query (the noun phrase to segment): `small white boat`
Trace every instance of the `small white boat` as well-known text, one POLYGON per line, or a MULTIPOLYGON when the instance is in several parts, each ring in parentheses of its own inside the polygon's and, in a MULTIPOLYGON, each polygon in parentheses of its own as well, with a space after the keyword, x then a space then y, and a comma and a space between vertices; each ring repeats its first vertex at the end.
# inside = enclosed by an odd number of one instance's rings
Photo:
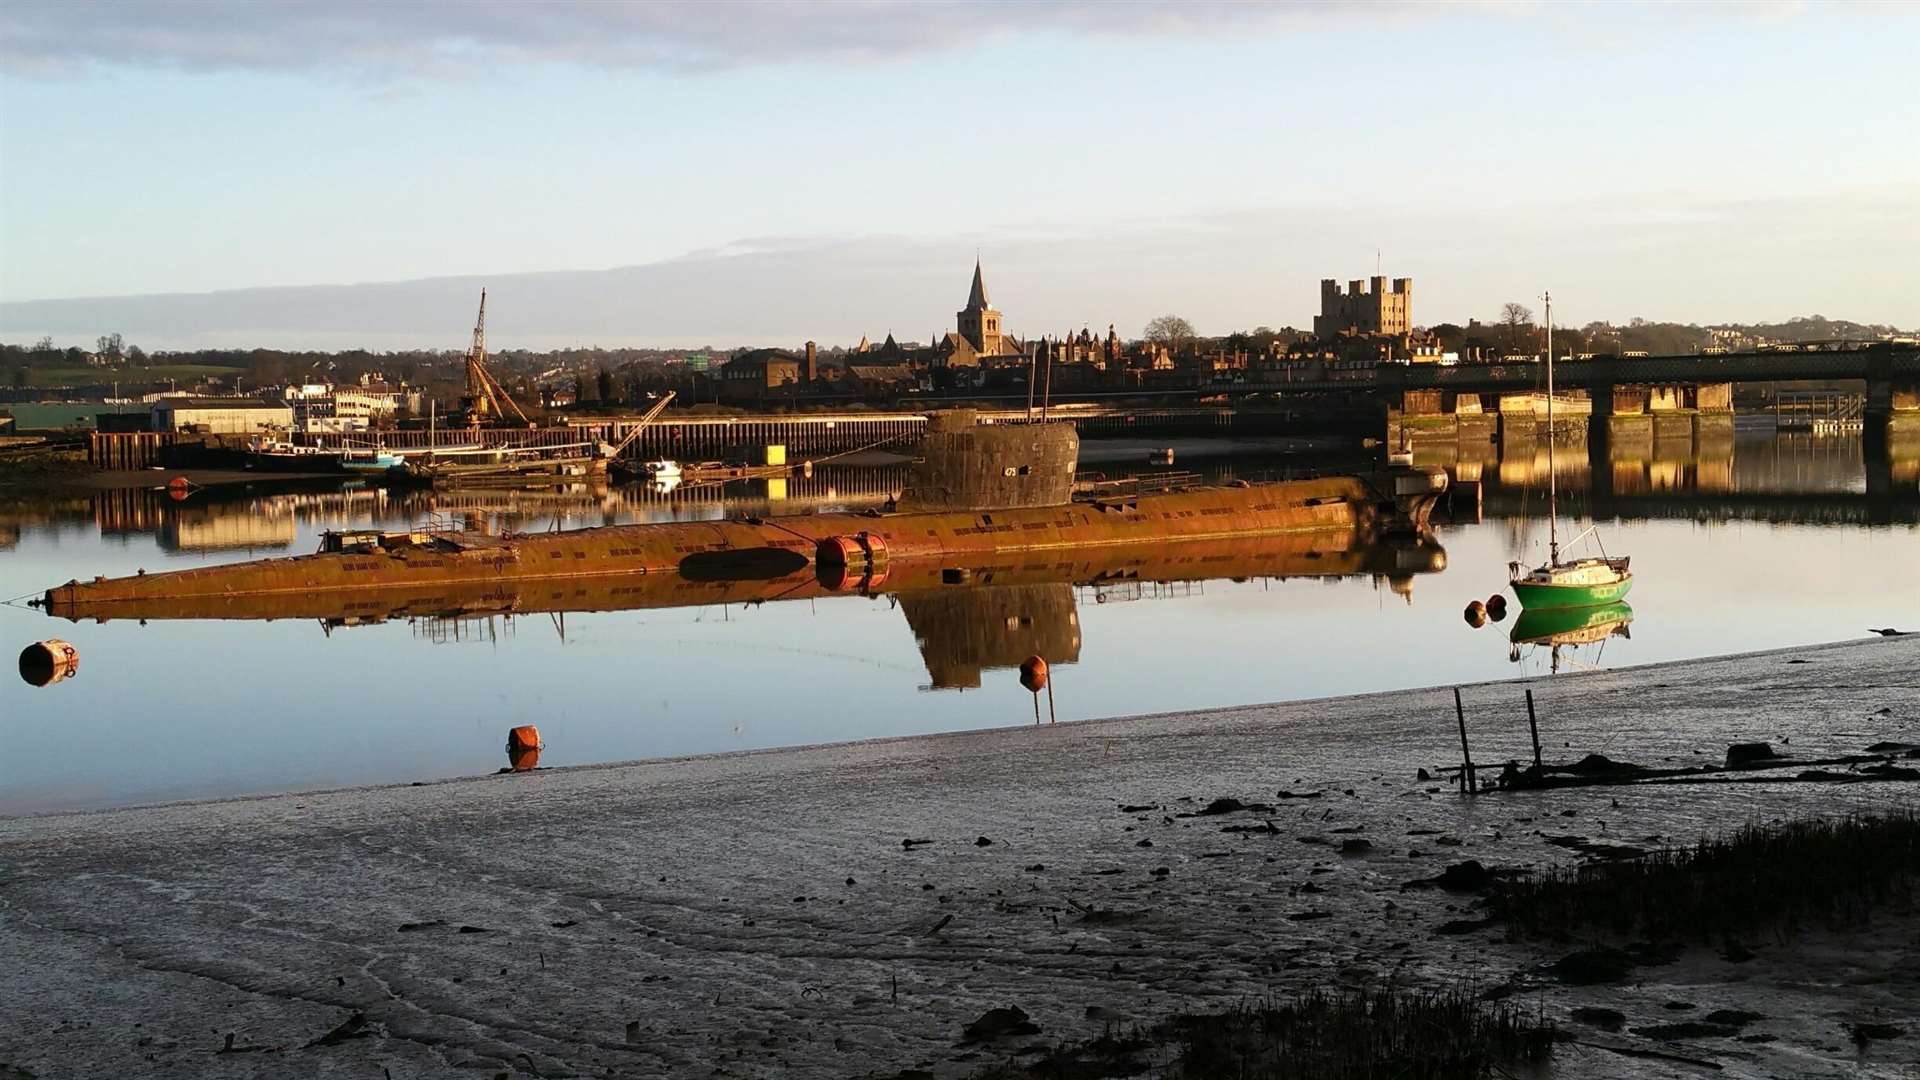
POLYGON ((650 478, 659 479, 669 477, 677 478, 681 476, 682 470, 678 462, 671 460, 662 459, 644 463, 642 469, 650 478))

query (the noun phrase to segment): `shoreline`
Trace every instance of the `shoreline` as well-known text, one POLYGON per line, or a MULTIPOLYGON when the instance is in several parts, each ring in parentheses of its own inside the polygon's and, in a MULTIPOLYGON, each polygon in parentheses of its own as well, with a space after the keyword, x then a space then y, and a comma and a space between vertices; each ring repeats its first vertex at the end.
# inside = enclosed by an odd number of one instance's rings
MULTIPOLYGON (((1521 688, 1551 682, 1560 683, 1616 673, 1640 672, 1712 662, 1744 660, 1874 645, 1886 639, 1874 637, 1779 647, 1546 675, 1436 684, 1218 706, 1064 720, 1046 725, 1058 729, 1229 716, 1250 711, 1351 702, 1356 704, 1399 696, 1512 686, 1521 688)), ((1022 723, 823 742, 760 747, 541 767, 536 771, 543 775, 691 765, 773 755, 843 752, 902 744, 1033 731, 1035 724, 1022 723)), ((52 818, 93 816, 192 807, 390 791, 416 788, 491 782, 502 777, 498 772, 453 775, 424 779, 166 799, 99 806, 0 813, 0 833, 9 822, 52 818)), ((1920 633, 1899 635, 1920 640, 1920 633)))
MULTIPOLYGON (((1717 790, 1620 788, 1461 796, 1414 773, 1459 760, 1450 686, 1199 711, 563 768, 520 774, 0 819, 0 945, 19 959, 18 1005, 0 1021, 0 1062, 39 1076, 241 1076, 332 1071, 426 1077, 464 1066, 548 1074, 802 1076, 890 1075, 909 1068, 961 1078, 1019 1048, 958 1046, 961 1028, 990 1008, 1019 1005, 1051 1042, 1095 1036, 1108 1020, 1126 1023, 1326 985, 1511 986, 1564 1025, 1573 1006, 1599 1004, 1652 1024, 1672 1001, 1755 1011, 1773 1043, 1689 1042, 1678 1052, 1721 1062, 1728 1075, 1895 1075, 1898 1041, 1863 1059, 1837 1033, 1835 1016, 1862 1010, 1911 1028, 1920 1010, 1896 974, 1920 949, 1891 919, 1857 942, 1751 943, 1759 957, 1736 966, 1703 949, 1616 986, 1566 988, 1535 973, 1565 947, 1433 934, 1466 900, 1400 887, 1468 857, 1513 870, 1578 861, 1555 837, 1679 844, 1746 820, 1915 804, 1911 785, 1742 784, 1717 790), (1273 800, 1277 791, 1319 792, 1261 814, 1197 815, 1212 799, 1273 800), (366 1037, 319 1041, 358 1011, 366 1037), (1371 850, 1342 854, 1341 839, 1371 838, 1371 850), (1267 819, 1280 830, 1221 832, 1267 819)), ((1594 752, 1641 762, 1716 757, 1730 741, 1765 740, 1804 758, 1920 734, 1920 637, 1855 641, 1553 677, 1462 684, 1477 762, 1521 756, 1527 739, 1521 689, 1533 688, 1550 759, 1594 752)), ((1654 1064, 1569 1045, 1556 1052, 1554 1076, 1657 1076, 1654 1064)))

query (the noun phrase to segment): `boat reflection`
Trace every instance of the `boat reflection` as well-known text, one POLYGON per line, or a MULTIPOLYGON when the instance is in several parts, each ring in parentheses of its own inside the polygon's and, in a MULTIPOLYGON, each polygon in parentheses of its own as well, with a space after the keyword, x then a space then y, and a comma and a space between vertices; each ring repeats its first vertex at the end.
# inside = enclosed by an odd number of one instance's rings
MULTIPOLYGON (((967 689, 981 686, 984 671, 1017 667, 1027 656, 1042 655, 1054 664, 1078 662, 1082 646, 1078 606, 1083 596, 1096 604, 1198 593, 1209 580, 1372 577, 1400 595, 1410 594, 1413 576, 1444 570, 1446 552, 1430 535, 1365 545, 1348 532, 1313 533, 1006 554, 976 564, 894 561, 881 581, 853 582, 800 559, 747 561, 732 569, 703 563, 673 572, 406 586, 365 591, 192 597, 183 599, 55 604, 48 614, 71 620, 317 620, 324 631, 404 620, 437 628, 500 617, 703 607, 864 596, 898 606, 921 651, 930 682, 923 689, 967 689)), ((436 631, 435 640, 458 640, 460 635, 436 631)))
POLYGON ((1629 638, 1633 611, 1627 603, 1617 601, 1609 604, 1577 608, 1546 608, 1526 609, 1521 612, 1510 632, 1509 660, 1518 664, 1531 648, 1544 647, 1549 650, 1551 673, 1558 673, 1563 663, 1596 665, 1607 641, 1613 637, 1629 638), (1573 653, 1592 648, 1592 660, 1584 662, 1575 657, 1563 655, 1563 650, 1573 653))

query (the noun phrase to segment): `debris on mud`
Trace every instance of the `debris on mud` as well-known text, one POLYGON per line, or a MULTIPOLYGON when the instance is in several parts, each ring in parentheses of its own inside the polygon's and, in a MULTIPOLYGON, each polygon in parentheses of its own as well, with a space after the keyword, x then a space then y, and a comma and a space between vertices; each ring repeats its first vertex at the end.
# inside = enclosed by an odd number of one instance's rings
POLYGON ((1017 1035, 1034 1035, 1040 1032, 1039 1026, 1031 1022, 1029 1016, 1016 1005, 991 1009, 966 1026, 963 1032, 962 1044, 984 1042, 1017 1035))

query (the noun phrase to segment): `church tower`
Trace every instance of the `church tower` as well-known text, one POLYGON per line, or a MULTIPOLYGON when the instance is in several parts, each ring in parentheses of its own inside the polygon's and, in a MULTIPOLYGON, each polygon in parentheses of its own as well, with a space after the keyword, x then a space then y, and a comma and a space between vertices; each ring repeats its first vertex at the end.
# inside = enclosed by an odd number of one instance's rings
POLYGON ((998 355, 1002 340, 1001 313, 991 306, 984 283, 981 267, 977 259, 967 306, 956 314, 958 334, 967 340, 979 354, 986 356, 998 355))

